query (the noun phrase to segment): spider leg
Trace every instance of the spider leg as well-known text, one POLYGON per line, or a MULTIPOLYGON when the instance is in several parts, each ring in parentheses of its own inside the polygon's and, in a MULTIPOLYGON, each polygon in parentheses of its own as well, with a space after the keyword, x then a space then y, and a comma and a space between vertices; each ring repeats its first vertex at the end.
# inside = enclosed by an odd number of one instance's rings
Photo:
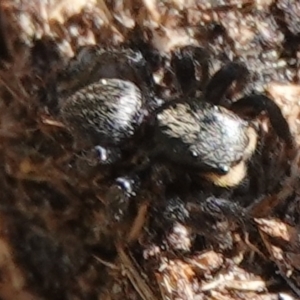
POLYGON ((221 101, 224 96, 234 82, 236 82, 237 86, 239 90, 243 88, 248 79, 250 74, 247 68, 243 63, 237 62, 230 62, 223 67, 218 71, 215 74, 208 83, 205 90, 204 97, 207 101, 213 104, 218 105, 221 101))
POLYGON ((270 122, 276 133, 289 147, 293 148, 294 144, 294 140, 290 130, 290 128, 280 109, 276 103, 268 97, 263 95, 257 94, 246 96, 233 103, 230 109, 238 114, 243 114, 249 116, 253 118, 257 117, 261 112, 266 111, 268 115, 270 122))
POLYGON ((129 174, 124 176, 121 176, 115 179, 113 184, 108 190, 105 197, 107 207, 107 211, 108 215, 112 218, 112 223, 121 224, 128 216, 128 208, 130 205, 132 198, 136 197, 141 188, 142 181, 149 171, 150 165, 146 163, 139 166, 129 174))
POLYGON ((196 71, 195 64, 199 64, 201 68, 201 85, 206 83, 208 79, 209 75, 209 58, 207 52, 203 48, 195 46, 187 46, 173 52, 171 60, 171 65, 174 70, 175 75, 178 86, 181 91, 184 95, 193 96, 195 95, 195 93, 199 86, 199 84, 196 78, 196 71))

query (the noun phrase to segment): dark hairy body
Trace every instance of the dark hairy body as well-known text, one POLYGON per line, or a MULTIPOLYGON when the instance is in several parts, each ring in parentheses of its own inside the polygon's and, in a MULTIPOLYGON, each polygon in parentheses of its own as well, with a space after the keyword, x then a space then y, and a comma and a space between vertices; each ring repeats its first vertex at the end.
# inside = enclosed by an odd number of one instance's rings
POLYGON ((140 122, 139 121, 140 113, 143 106, 143 96, 137 86, 129 81, 118 80, 114 79, 101 79, 98 83, 90 84, 84 89, 78 91, 71 96, 62 104, 61 111, 64 121, 75 134, 87 138, 92 144, 96 144, 100 142, 106 145, 118 145, 128 138, 132 136, 140 122), (83 101, 87 107, 82 107, 83 101))
POLYGON ((147 150, 151 161, 158 156, 184 168, 199 171, 207 179, 220 186, 238 186, 247 175, 247 163, 255 151, 258 138, 255 119, 262 111, 266 111, 277 134, 291 147, 293 142, 289 127, 277 105, 265 95, 255 94, 243 97, 226 108, 219 104, 234 81, 242 86, 249 74, 246 66, 238 62, 232 62, 222 68, 210 79, 207 72, 208 62, 203 59, 205 51, 196 47, 188 47, 174 52, 171 64, 175 67, 175 76, 182 94, 171 100, 165 100, 161 106, 151 87, 154 81, 141 53, 126 49, 107 51, 96 47, 83 50, 73 59, 61 76, 66 79, 58 86, 58 92, 65 89, 68 75, 72 78, 78 73, 77 81, 70 80, 70 90, 77 90, 68 97, 61 97, 61 118, 78 141, 86 140, 90 146, 96 146, 99 153, 99 163, 113 163, 122 158, 122 151, 138 135, 139 148, 143 148, 143 140, 155 150, 147 150), (193 61, 200 57, 203 79, 202 84, 197 84, 193 61), (186 79, 182 76, 182 72, 195 83, 187 86, 186 79), (202 96, 196 96, 196 90, 202 85, 202 96), (244 110, 250 111, 252 117, 244 117, 244 110), (149 133, 144 137, 144 131, 149 133), (87 85, 81 88, 82 83, 87 85))
POLYGON ((213 178, 213 174, 215 174, 214 182, 219 185, 235 184, 234 180, 241 181, 240 177, 245 177, 245 166, 244 162, 249 158, 255 149, 256 145, 256 139, 254 128, 235 114, 225 108, 212 105, 205 102, 195 102, 198 101, 194 99, 184 103, 177 103, 161 111, 157 116, 157 124, 155 138, 156 142, 160 145, 160 151, 165 157, 180 165, 194 169, 202 170, 207 172, 207 177, 213 178), (227 176, 217 179, 218 175, 225 175, 231 172, 231 182, 227 176))

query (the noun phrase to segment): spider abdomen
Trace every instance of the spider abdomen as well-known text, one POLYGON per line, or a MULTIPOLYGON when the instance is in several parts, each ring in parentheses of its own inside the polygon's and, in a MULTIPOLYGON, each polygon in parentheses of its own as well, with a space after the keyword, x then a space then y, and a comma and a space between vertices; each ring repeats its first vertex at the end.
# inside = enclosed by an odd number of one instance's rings
POLYGON ((143 104, 143 98, 139 89, 136 85, 131 82, 118 79, 103 79, 98 82, 91 84, 75 93, 64 101, 61 108, 61 117, 65 125, 67 125, 74 136, 80 139, 87 139, 94 144, 99 144, 118 145, 128 138, 132 137, 138 126, 143 104))

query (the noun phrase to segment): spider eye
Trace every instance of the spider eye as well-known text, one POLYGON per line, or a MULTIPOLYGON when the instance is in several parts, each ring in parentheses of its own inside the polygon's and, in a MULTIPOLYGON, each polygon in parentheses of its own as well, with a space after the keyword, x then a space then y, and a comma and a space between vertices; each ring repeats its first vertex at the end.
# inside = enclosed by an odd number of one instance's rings
POLYGON ((229 166, 225 165, 219 165, 218 168, 218 173, 221 175, 225 175, 229 172, 230 168, 229 166))
POLYGON ((198 157, 198 153, 194 150, 192 151, 191 152, 191 156, 195 158, 198 157))

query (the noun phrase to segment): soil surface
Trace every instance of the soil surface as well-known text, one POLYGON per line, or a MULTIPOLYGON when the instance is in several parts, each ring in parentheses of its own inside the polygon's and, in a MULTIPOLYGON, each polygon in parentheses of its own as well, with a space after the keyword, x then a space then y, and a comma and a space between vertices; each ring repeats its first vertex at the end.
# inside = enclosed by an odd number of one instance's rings
POLYGON ((126 0, 49 0, 2 0, 0 6, 0 234, 0 298, 4 300, 64 299, 123 299, 225 300, 242 299, 263 300, 300 299, 300 199, 299 195, 300 155, 299 149, 300 49, 300 2, 295 0, 188 0, 184 1, 126 0), (246 183, 237 189, 220 189, 205 183, 200 191, 167 190, 156 176, 161 175, 172 179, 177 174, 172 168, 160 163, 128 206, 127 222, 119 223, 112 217, 114 212, 110 200, 117 198, 113 183, 119 168, 97 166, 92 158, 80 155, 74 149, 74 138, 59 118, 59 96, 56 92, 62 83, 58 75, 78 51, 88 45, 97 45, 108 49, 126 47, 142 51, 159 86, 160 96, 171 97, 177 93, 171 79, 170 54, 182 46, 195 45, 205 48, 209 54, 211 75, 227 62, 237 60, 245 63, 252 75, 243 93, 233 88, 228 97, 234 101, 239 94, 254 91, 268 95, 278 104, 289 124, 296 144, 291 150, 276 136, 265 114, 259 116, 260 147, 253 158, 246 183))

